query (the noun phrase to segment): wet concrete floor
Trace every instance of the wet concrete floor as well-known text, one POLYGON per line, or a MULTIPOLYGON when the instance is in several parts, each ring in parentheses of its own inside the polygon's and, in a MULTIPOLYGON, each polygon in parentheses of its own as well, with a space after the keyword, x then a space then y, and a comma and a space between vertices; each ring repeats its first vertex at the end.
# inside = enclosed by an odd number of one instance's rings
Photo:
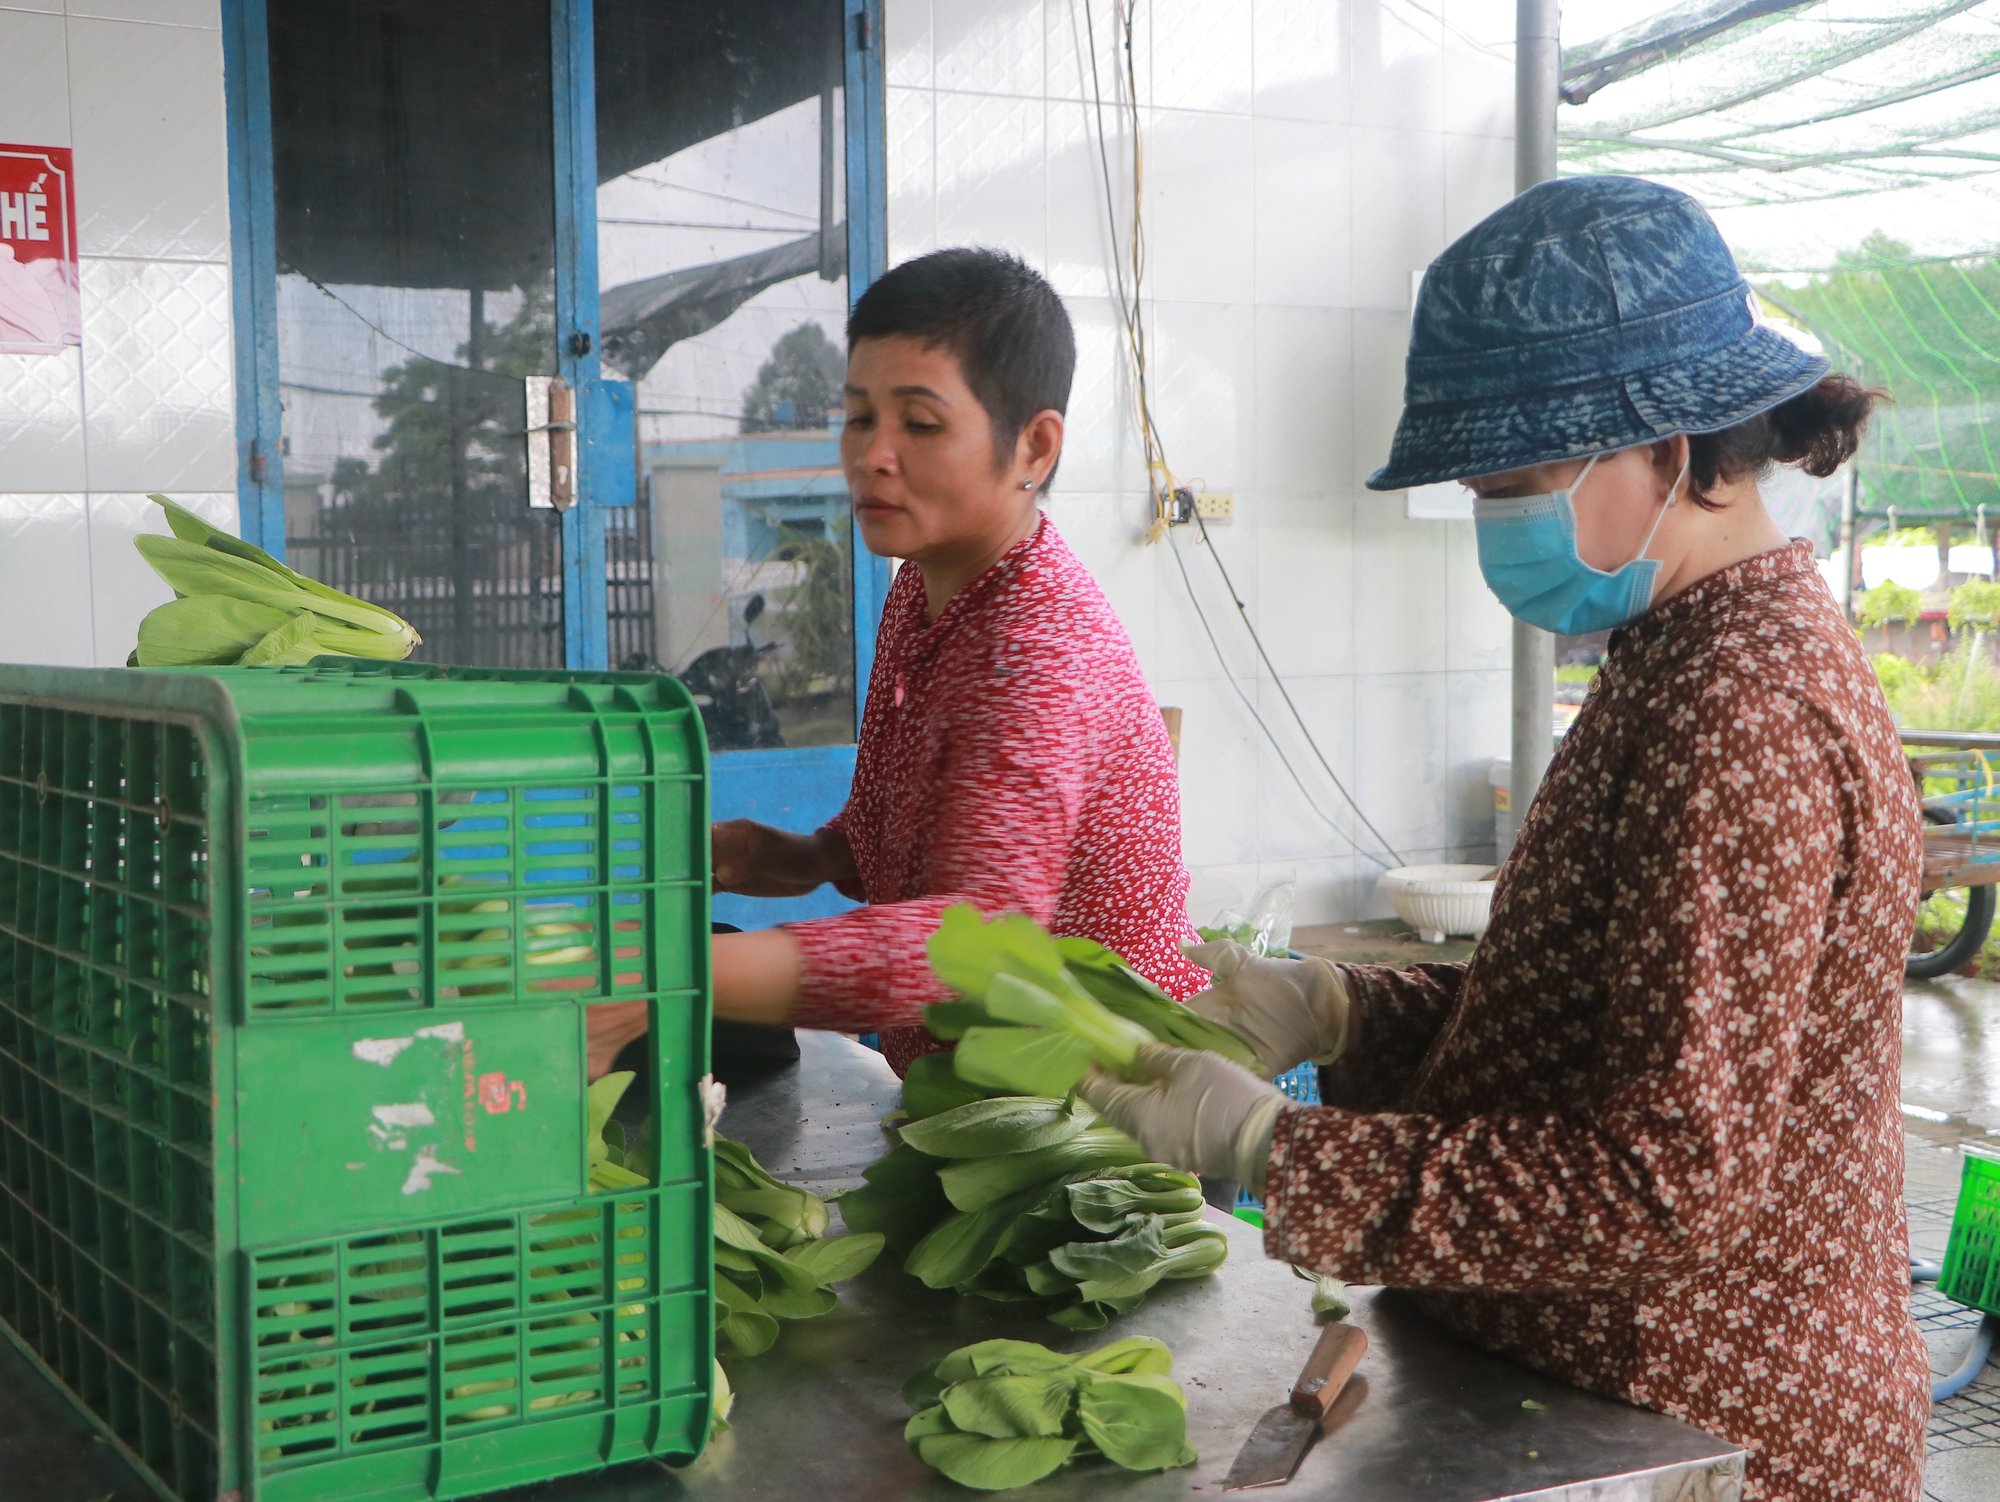
POLYGON ((1907 983, 1905 988, 1903 1100, 1914 1106, 1958 1117, 1985 1131, 2000 1131, 2000 982, 1950 977, 1935 981, 1907 983))
MULTIPOLYGON (((1965 1147, 1976 1144, 2000 1149, 2000 983, 1951 976, 1937 981, 1908 983, 1905 988, 1902 1094, 1907 1132, 1906 1193, 1913 1255, 1935 1261, 1943 1256, 1957 1199, 1965 1147)), ((1926 1486, 1927 1502, 1993 1502, 2000 1494, 2000 1364, 1989 1364, 1977 1382, 1957 1397, 1932 1407, 1926 1486)), ((1954 1370, 1972 1337, 1980 1315, 1921 1285, 1913 1290, 1912 1309, 1929 1348, 1934 1376, 1954 1370)))

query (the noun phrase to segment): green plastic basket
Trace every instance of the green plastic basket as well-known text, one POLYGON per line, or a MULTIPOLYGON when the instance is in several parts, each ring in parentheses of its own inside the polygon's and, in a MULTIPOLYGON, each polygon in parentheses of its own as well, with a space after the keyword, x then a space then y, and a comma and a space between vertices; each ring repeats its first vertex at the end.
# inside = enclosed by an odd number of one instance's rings
POLYGON ((2000 1157, 1973 1146, 1964 1149, 1961 1185, 1937 1291, 1961 1303, 1993 1315, 2000 1315, 2000 1157))
POLYGON ((166 1496, 192 1502, 448 1499, 646 1456, 693 1457, 708 1429, 712 1362, 711 1163, 701 1144, 708 1039, 706 747, 697 710, 679 682, 647 675, 463 670, 322 660, 307 668, 142 672, 0 667, 0 1322, 166 1496), (648 1001, 657 1045, 658 1187, 599 1196, 585 1189, 585 1005, 607 999, 648 1001))

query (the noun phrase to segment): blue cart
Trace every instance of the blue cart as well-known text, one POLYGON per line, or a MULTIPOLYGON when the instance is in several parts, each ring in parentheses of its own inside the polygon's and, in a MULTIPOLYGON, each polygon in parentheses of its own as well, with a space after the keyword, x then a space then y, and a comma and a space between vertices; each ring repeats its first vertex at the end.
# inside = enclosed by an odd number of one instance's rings
POLYGON ((1995 884, 2000 882, 2000 733, 1906 730, 1900 735, 1921 797, 1924 821, 1923 904, 1905 971, 1910 978, 1934 978, 1958 971, 1978 957, 1992 927, 1996 904, 1995 884))

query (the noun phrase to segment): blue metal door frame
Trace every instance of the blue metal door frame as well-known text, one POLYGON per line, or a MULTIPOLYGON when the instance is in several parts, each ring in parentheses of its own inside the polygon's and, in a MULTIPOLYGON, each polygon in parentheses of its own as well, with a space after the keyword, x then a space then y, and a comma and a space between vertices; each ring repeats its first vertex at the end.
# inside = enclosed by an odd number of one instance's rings
MULTIPOLYGON (((586 669, 607 666, 608 632, 604 509, 636 500, 636 469, 630 439, 631 384, 604 378, 599 356, 593 0, 550 0, 556 224, 555 301, 559 373, 575 392, 585 440, 578 448, 577 502, 563 515, 565 641, 568 666, 586 669), (622 402, 626 440, 593 441, 593 434, 619 433, 622 402)), ((286 550, 276 301, 277 274, 266 0, 223 0, 237 408, 239 518, 242 536, 282 559, 286 550)), ((882 53, 882 0, 841 0, 844 10, 847 264, 850 302, 886 267, 886 188, 882 53)), ((856 765, 853 745, 723 753, 713 757, 712 807, 716 818, 749 817, 799 831, 817 828, 843 805, 856 765)), ((888 563, 855 546, 853 588, 857 725, 867 689, 881 612, 891 575, 888 563)), ((785 902, 719 897, 715 915, 745 927, 759 927, 851 906, 828 888, 811 896, 785 902)))
MULTIPOLYGON (((850 306, 886 269, 886 189, 884 80, 882 61, 882 0, 845 0, 846 98, 845 172, 850 306)), ((891 576, 889 562, 855 546, 854 625, 856 660, 856 721, 858 725, 874 657, 876 635, 891 576)))
MULTIPOLYGON (((587 425, 582 394, 602 376, 598 334, 595 89, 592 0, 551 0, 555 186, 555 315, 559 375, 578 396, 579 436, 587 425)), ((568 667, 599 670, 607 667, 608 609, 603 518, 597 507, 606 504, 631 504, 632 497, 604 494, 606 477, 596 473, 578 444, 576 501, 562 516, 565 653, 568 667)))
MULTIPOLYGON (((882 0, 843 0, 845 63, 845 173, 849 304, 886 269, 886 188, 882 53, 882 0)), ((855 746, 722 753, 712 757, 711 806, 715 819, 748 818, 803 833, 820 827, 844 806, 855 769, 855 746)), ((857 726, 865 700, 883 603, 891 577, 890 564, 857 544, 854 556, 853 595, 857 726)), ((713 900, 714 917, 747 929, 824 915, 855 905, 825 886, 806 897, 779 900, 717 895, 713 900)))
POLYGON ((222 22, 225 68, 228 171, 240 536, 280 558, 284 556, 283 462, 276 307, 276 265, 268 38, 264 0, 224 0, 222 22))

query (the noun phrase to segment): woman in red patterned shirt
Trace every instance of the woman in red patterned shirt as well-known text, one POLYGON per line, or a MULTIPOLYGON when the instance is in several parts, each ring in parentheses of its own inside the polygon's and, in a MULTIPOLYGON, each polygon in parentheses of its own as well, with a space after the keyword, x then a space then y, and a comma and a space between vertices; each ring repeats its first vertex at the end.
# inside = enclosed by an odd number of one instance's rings
POLYGON ((1251 1036, 1268 1071, 1321 1059, 1325 1107, 1299 1108, 1218 1055, 1157 1050, 1154 1084, 1092 1080, 1085 1093, 1157 1157, 1263 1186, 1269 1254, 1356 1281, 1414 1289, 1423 1308, 1470 1338, 1580 1386, 1670 1413, 1745 1448, 1746 1498, 1782 1502, 1914 1502, 1921 1483, 1929 1389, 1925 1349, 1910 1318, 1899 1099, 1901 969, 1917 902, 1920 846, 1916 793, 1878 685, 1803 542, 1788 542, 1763 508, 1756 479, 1775 462, 1825 476, 1853 454, 1872 396, 1753 318, 1743 281, 1710 219, 1685 194, 1628 178, 1577 177, 1532 188, 1447 250, 1425 275, 1412 334, 1405 413, 1376 489, 1463 478, 1473 488, 1482 573, 1515 616, 1558 633, 1614 629, 1608 656, 1500 871, 1489 930, 1468 963, 1410 969, 1264 959, 1212 945, 1216 986, 1193 1004, 1251 1036))
MULTIPOLYGON (((714 1006, 718 1018, 878 1033, 897 1072, 931 1046, 919 1009, 946 994, 929 970, 923 946, 948 905, 969 900, 984 912, 1023 911, 1058 934, 1088 936, 1116 950, 1175 996, 1192 995, 1207 979, 1180 951, 1193 934, 1186 917, 1176 771, 1165 727, 1124 631, 1099 588, 1038 509, 1059 459, 1075 354, 1070 320, 1053 288, 1018 260, 993 251, 953 248, 890 270, 860 297, 850 318, 842 460, 861 537, 872 553, 904 560, 885 602, 848 803, 828 825, 806 836, 739 819, 714 826, 715 888, 770 898, 804 894, 827 882, 866 905, 835 916, 713 939, 714 1006)), ((643 1003, 592 1009, 593 1073, 646 1025, 643 1003)))

